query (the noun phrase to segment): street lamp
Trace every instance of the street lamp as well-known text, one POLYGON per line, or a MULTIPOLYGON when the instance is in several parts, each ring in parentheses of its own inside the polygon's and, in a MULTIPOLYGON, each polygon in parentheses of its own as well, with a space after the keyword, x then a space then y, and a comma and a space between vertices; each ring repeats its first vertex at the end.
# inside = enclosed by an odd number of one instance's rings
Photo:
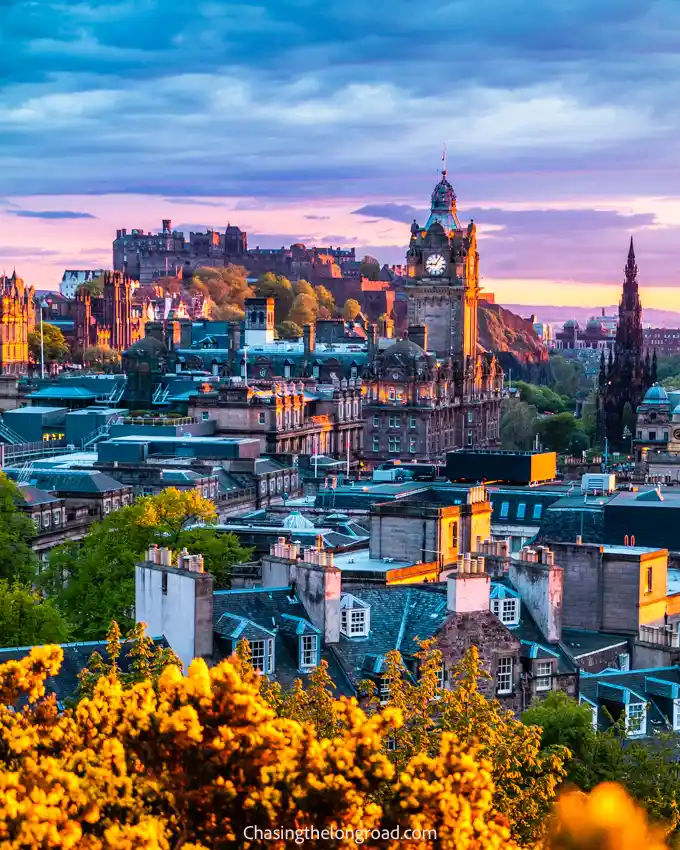
POLYGON ((39 301, 40 317, 40 340, 41 378, 44 379, 45 375, 44 343, 43 320, 43 310, 50 302, 41 298, 39 301))

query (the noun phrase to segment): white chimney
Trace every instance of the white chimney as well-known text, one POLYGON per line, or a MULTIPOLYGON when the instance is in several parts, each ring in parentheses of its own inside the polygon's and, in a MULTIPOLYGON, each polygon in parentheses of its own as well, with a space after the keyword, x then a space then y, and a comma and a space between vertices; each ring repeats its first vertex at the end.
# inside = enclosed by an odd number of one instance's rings
POLYGON ((145 624, 145 634, 152 638, 164 637, 182 662, 186 670, 195 657, 210 657, 213 653, 213 575, 203 572, 203 557, 183 552, 178 561, 178 567, 171 566, 171 551, 166 548, 149 550, 149 555, 161 561, 150 560, 136 565, 135 600, 136 622, 145 624))
POLYGON ((456 614, 489 611, 490 603, 490 577, 482 572, 450 575, 447 581, 447 606, 449 611, 456 614))

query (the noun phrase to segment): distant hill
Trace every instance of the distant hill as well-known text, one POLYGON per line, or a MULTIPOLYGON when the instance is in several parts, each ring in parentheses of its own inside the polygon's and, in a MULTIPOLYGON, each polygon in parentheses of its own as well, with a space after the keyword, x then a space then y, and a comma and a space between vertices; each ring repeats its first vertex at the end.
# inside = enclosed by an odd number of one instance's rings
POLYGON ((484 350, 495 353, 506 374, 511 370, 514 377, 538 382, 547 367, 548 354, 535 332, 531 323, 514 312, 498 304, 480 301, 478 309, 479 343, 484 350))
MULTIPOLYGON (((505 304, 506 309, 525 317, 535 314, 540 321, 561 324, 569 319, 576 319, 581 323, 585 323, 589 317, 600 315, 604 309, 605 315, 617 315, 619 306, 613 305, 602 307, 581 307, 561 306, 505 304)), ((680 312, 650 308, 643 308, 643 322, 654 327, 680 328, 680 312)))

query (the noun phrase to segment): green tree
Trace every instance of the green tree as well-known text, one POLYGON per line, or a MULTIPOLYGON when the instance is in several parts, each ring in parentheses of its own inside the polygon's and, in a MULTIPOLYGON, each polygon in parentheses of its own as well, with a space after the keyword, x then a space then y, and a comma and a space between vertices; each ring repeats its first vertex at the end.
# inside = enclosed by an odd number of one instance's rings
POLYGON ((331 292, 324 285, 319 285, 314 289, 320 311, 322 309, 328 311, 328 317, 332 316, 336 308, 335 300, 331 292))
POLYGON ((30 544, 37 531, 31 519, 25 512, 19 510, 19 505, 24 504, 23 496, 17 485, 0 471, 0 579, 5 579, 11 582, 30 583, 35 575, 37 562, 30 544))
POLYGON ((503 400, 500 427, 500 435, 502 448, 506 450, 530 450, 532 443, 537 413, 535 406, 516 399, 503 400))
MULTIPOLYGON (((45 363, 65 363, 70 357, 70 349, 61 329, 49 323, 43 322, 43 338, 45 363)), ((41 337, 39 324, 36 329, 28 334, 28 344, 31 357, 35 363, 40 363, 41 357, 41 337)))
POLYGON ((252 294, 247 279, 247 270, 241 266, 230 264, 225 267, 202 267, 197 270, 189 285, 192 288, 208 296, 217 307, 234 306, 241 310, 243 309, 245 298, 252 294))
POLYGON ((287 320, 294 323, 299 326, 303 326, 306 324, 311 324, 315 322, 318 314, 318 304, 315 298, 305 294, 298 294, 295 298, 289 312, 287 320))
POLYGON ((346 321, 352 321, 358 316, 361 311, 360 303, 354 299, 350 298, 345 301, 343 309, 343 316, 346 321))
POLYGON ((307 281, 302 279, 292 284, 293 293, 295 297, 302 295, 308 296, 318 303, 317 290, 307 281))
POLYGON ((545 447, 556 452, 566 452, 569 448, 571 439, 578 428, 577 422, 571 413, 561 413, 556 415, 537 420, 535 428, 545 447))
POLYGON ((289 320, 285 320, 278 325, 276 329, 280 338, 285 339, 299 339, 303 334, 303 328, 295 322, 289 320))
POLYGON ((560 355, 555 355, 550 358, 550 366, 551 372, 554 382, 554 389, 558 394, 566 396, 570 399, 575 398, 580 386, 583 373, 583 368, 579 362, 574 360, 568 360, 560 355))
POLYGON ((677 763, 679 737, 677 733, 655 734, 653 743, 628 738, 623 719, 615 723, 610 717, 610 727, 605 731, 593 729, 591 709, 578 703, 562 692, 553 692, 542 701, 534 703, 522 716, 522 722, 542 728, 541 744, 545 749, 561 745, 567 747, 570 757, 565 761, 566 781, 587 792, 603 782, 619 782, 647 812, 651 819, 664 824, 676 840, 680 831, 680 774, 677 763))
POLYGON ((29 586, 0 579, 0 646, 7 647, 40 645, 47 643, 62 643, 68 640, 70 629, 66 620, 51 600, 44 598, 29 586))
POLYGON ((121 361, 121 357, 119 353, 108 346, 101 345, 97 345, 86 348, 83 353, 83 360, 84 364, 89 366, 110 367, 116 367, 120 365, 121 361))
POLYGON ((281 275, 276 275, 272 273, 266 273, 261 275, 254 287, 256 295, 260 297, 271 297, 275 299, 275 322, 278 325, 287 319, 295 297, 291 283, 287 278, 281 275))
POLYGON ((580 423, 577 421, 577 427, 572 434, 569 440, 568 451, 573 455, 580 455, 590 447, 590 441, 585 431, 582 427, 578 427, 580 423))
POLYGON ((189 528, 199 522, 212 522, 216 519, 215 505, 194 491, 184 492, 170 488, 157 495, 138 499, 136 503, 111 513, 103 522, 93 524, 83 541, 67 543, 53 552, 49 565, 39 578, 41 584, 73 625, 75 637, 80 640, 101 639, 113 619, 128 631, 134 623, 135 564, 144 558, 146 550, 154 543, 176 550, 191 546, 197 541, 207 548, 205 566, 210 573, 214 569, 220 586, 228 580, 228 567, 237 562, 250 559, 251 550, 241 547, 228 535, 222 536, 208 527, 189 528))

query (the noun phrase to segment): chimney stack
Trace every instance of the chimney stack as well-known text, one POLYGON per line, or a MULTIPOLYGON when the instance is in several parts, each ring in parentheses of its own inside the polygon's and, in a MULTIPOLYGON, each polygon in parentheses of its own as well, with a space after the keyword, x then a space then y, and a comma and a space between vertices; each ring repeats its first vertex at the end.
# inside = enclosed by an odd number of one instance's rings
POLYGON ((176 568, 172 566, 172 551, 166 547, 151 546, 147 554, 147 561, 136 565, 135 584, 135 608, 136 622, 145 624, 146 635, 152 638, 164 637, 183 663, 185 671, 195 657, 210 657, 213 653, 213 578, 211 574, 204 572, 203 555, 190 555, 185 548, 178 559, 176 568))
POLYGON ((304 354, 307 356, 311 355, 314 351, 316 346, 316 330, 314 324, 305 324, 303 330, 303 334, 304 354))
POLYGON ((520 561, 510 560, 509 576, 513 585, 521 595, 522 603, 526 606, 546 640, 553 643, 562 639, 563 568, 554 565, 554 553, 547 547, 539 547, 538 551, 527 549, 522 550, 520 561))
POLYGON ((425 351, 427 351, 428 341, 428 325, 412 325, 408 327, 408 339, 419 346, 425 351))

